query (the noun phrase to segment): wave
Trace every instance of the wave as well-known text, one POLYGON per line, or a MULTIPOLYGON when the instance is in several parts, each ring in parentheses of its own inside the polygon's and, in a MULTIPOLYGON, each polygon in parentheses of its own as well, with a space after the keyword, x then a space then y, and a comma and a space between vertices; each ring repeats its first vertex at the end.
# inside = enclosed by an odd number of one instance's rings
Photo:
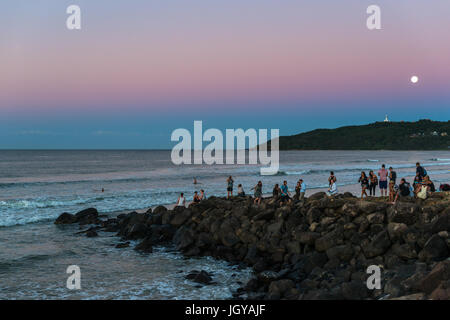
POLYGON ((429 160, 431 161, 450 161, 450 158, 433 158, 431 159, 429 160))

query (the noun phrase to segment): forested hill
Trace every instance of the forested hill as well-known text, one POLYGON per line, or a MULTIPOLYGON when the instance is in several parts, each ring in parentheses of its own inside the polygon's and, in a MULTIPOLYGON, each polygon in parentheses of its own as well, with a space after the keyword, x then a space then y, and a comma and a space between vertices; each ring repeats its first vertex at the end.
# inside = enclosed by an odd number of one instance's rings
POLYGON ((415 122, 377 122, 366 125, 341 127, 336 129, 319 129, 291 136, 284 136, 280 137, 280 150, 450 150, 450 121, 442 122, 427 120, 422 120, 415 122))

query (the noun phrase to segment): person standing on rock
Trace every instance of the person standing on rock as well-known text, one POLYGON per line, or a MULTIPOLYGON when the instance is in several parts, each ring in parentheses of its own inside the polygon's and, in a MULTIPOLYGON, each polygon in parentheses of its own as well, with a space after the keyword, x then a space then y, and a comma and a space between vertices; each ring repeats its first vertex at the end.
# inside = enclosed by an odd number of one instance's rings
POLYGON ((286 179, 283 183, 283 185, 281 187, 281 196, 280 200, 281 204, 284 204, 286 202, 290 203, 290 198, 287 183, 286 179))
POLYGON ((376 194, 376 187, 378 184, 378 179, 376 175, 374 173, 372 169, 369 173, 369 192, 370 196, 375 196, 376 194))
POLYGON ((227 198, 228 198, 232 197, 233 193, 233 187, 234 179, 233 181, 232 176, 229 176, 228 180, 227 178, 227 198))
POLYGON ((299 181, 301 186, 300 191, 300 195, 299 200, 302 201, 303 201, 305 196, 306 190, 306 183, 302 180, 304 179, 300 179, 299 181))
POLYGON ((179 196, 177 201, 176 204, 177 208, 179 206, 185 207, 186 203, 185 196, 184 198, 184 193, 181 193, 180 196, 179 196))
POLYGON ((394 201, 395 196, 396 192, 394 189, 396 186, 396 181, 397 175, 395 171, 394 171, 392 167, 390 167, 389 170, 389 201, 394 201))
POLYGON ((300 195, 301 185, 300 181, 298 181, 296 186, 295 189, 294 201, 298 201, 300 199, 300 195))
POLYGON ((369 187, 369 181, 367 177, 365 172, 363 171, 362 170, 361 175, 358 181, 361 185, 362 190, 361 193, 361 199, 365 198, 364 197, 364 194, 367 198, 368 196, 366 192, 366 191, 369 187))
POLYGON ((250 190, 255 190, 254 194, 255 200, 254 198, 254 203, 260 205, 262 196, 262 182, 260 181, 258 181, 257 185, 250 190))
POLYGON ((385 164, 383 164, 381 169, 378 171, 379 181, 379 185, 380 191, 382 198, 383 196, 386 197, 387 195, 387 181, 388 173, 385 167, 385 164))

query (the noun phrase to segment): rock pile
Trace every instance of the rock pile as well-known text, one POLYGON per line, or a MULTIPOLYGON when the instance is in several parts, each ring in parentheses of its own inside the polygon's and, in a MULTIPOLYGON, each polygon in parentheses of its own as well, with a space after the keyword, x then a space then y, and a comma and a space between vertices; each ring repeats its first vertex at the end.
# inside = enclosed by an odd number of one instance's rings
POLYGON ((124 240, 141 240, 135 249, 150 253, 154 245, 173 243, 185 256, 209 256, 252 267, 257 275, 235 294, 236 298, 246 296, 251 299, 423 299, 450 299, 450 237, 450 193, 435 193, 432 198, 419 202, 412 201, 389 204, 380 198, 358 199, 348 193, 331 198, 322 193, 316 193, 304 201, 281 206, 276 199, 266 199, 257 207, 251 198, 234 198, 229 200, 213 197, 187 208, 177 207, 173 211, 159 206, 152 212, 123 214, 114 219, 100 221, 95 209, 88 209, 74 215, 64 213, 54 222, 60 224, 77 222, 81 224, 93 223, 100 226, 100 230, 115 232, 124 240), (381 289, 369 289, 366 282, 369 276, 366 269, 370 266, 379 266, 381 273, 381 289))

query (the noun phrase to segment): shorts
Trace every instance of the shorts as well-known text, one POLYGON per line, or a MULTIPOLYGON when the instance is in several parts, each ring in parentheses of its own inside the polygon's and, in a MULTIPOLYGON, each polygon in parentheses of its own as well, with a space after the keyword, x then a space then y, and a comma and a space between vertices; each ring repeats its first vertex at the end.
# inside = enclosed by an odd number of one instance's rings
POLYGON ((282 195, 280 199, 280 202, 284 202, 289 200, 290 198, 290 197, 286 195, 282 195))
POLYGON ((233 190, 233 188, 231 187, 227 187, 227 191, 230 192, 234 191, 233 190))
POLYGON ((386 191, 387 187, 387 181, 379 181, 379 188, 381 189, 385 189, 386 191))

